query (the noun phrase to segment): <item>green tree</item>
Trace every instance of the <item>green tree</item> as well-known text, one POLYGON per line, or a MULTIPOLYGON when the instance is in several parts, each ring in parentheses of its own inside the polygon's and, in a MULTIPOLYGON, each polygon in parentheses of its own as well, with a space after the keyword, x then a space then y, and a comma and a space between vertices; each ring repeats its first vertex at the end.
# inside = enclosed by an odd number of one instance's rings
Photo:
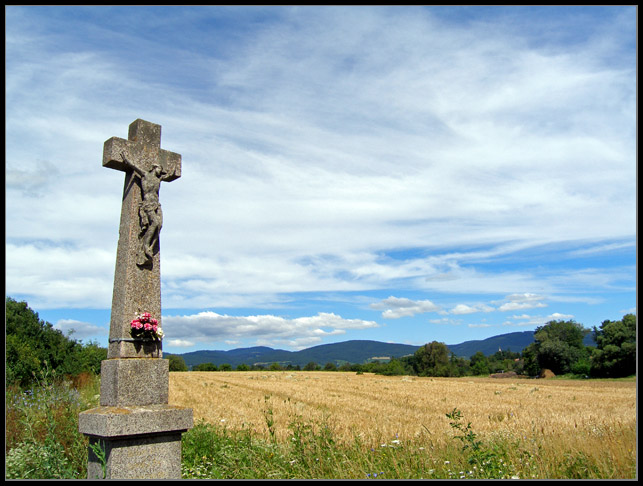
POLYGON ((523 359, 523 373, 529 376, 537 376, 540 371, 540 369, 537 358, 537 347, 535 342, 531 343, 523 349, 522 355, 523 359))
POLYGON ((304 366, 303 370, 306 371, 314 371, 319 369, 317 363, 311 361, 304 366))
POLYGON ((187 365, 182 357, 176 355, 168 354, 167 357, 169 361, 169 371, 188 371, 187 365))
POLYGON ((583 338, 591 331, 585 328, 580 324, 572 320, 565 321, 559 320, 554 320, 547 323, 543 326, 536 328, 534 335, 534 339, 538 342, 543 342, 553 340, 563 341, 572 347, 579 348, 583 348, 583 338))
POLYGON ((515 353, 508 350, 500 350, 488 357, 488 363, 490 373, 505 371, 516 371, 517 364, 517 360, 521 357, 520 353, 515 353))
POLYGON ((414 366, 416 371, 419 376, 452 376, 452 371, 450 365, 449 350, 445 344, 437 341, 432 341, 419 348, 414 355, 414 366))
POLYGON ((627 313, 620 321, 614 321, 604 320, 599 329, 594 326, 594 336, 597 346, 592 352, 591 359, 591 374, 595 376, 608 377, 617 377, 628 376, 636 373, 636 315, 627 313))
POLYGON ((6 383, 18 383, 24 386, 31 382, 33 378, 40 371, 42 363, 38 352, 26 341, 16 334, 6 334, 5 360, 6 364, 6 383))
POLYGON ((237 371, 248 371, 250 370, 250 366, 244 363, 237 365, 236 370, 237 371))
POLYGON ((195 371, 218 371, 218 369, 216 365, 210 362, 206 363, 201 363, 195 366, 193 366, 192 370, 195 371))
POLYGON ((80 355, 82 348, 81 344, 64 335, 61 331, 56 329, 49 323, 40 319, 37 313, 30 308, 26 302, 19 302, 7 296, 6 301, 6 346, 5 357, 7 382, 17 382, 24 386, 29 384, 33 380, 34 374, 38 374, 46 362, 48 367, 59 375, 75 375, 83 371, 80 355))
POLYGON ((474 355, 470 357, 470 368, 473 375, 486 375, 490 373, 489 368, 488 360, 486 356, 481 351, 477 351, 474 355))
POLYGON ((80 351, 79 355, 81 362, 81 368, 86 371, 89 371, 94 374, 100 374, 101 368, 101 362, 107 358, 107 349, 102 347, 96 342, 91 341, 83 345, 80 351))
POLYGON ((388 376, 394 376, 410 374, 411 370, 407 369, 402 361, 393 357, 389 362, 385 364, 381 372, 381 374, 388 376))
POLYGON ((525 362, 525 371, 533 376, 543 369, 549 369, 556 374, 564 374, 578 368, 577 363, 588 358, 588 351, 582 342, 585 336, 589 331, 580 324, 572 320, 566 321, 559 320, 550 322, 535 329, 534 336, 534 342, 522 351, 525 362))

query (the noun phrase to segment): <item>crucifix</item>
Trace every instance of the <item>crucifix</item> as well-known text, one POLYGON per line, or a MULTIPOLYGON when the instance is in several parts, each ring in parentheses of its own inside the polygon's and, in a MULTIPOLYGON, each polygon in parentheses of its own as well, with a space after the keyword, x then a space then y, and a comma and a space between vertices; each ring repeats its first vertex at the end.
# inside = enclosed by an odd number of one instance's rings
POLYGON ((160 262, 159 232, 163 223, 159 197, 160 182, 176 180, 181 175, 181 155, 160 149, 161 126, 138 119, 130 125, 128 140, 112 137, 104 143, 103 166, 126 172, 121 213, 107 359, 101 361, 100 406, 79 413, 78 430, 89 438, 87 470, 87 479, 181 479, 181 435, 193 426, 193 409, 169 405, 169 360, 162 358, 160 326, 161 311, 160 262), (140 333, 143 318, 151 328, 140 333), (145 335, 153 330, 154 336, 145 335))
POLYGON ((136 315, 146 312, 151 314, 160 324, 161 314, 160 267, 160 232, 163 220, 159 196, 161 181, 170 182, 181 177, 181 155, 160 148, 161 140, 161 126, 137 118, 129 127, 128 140, 113 136, 104 143, 103 166, 125 172, 125 180, 122 203, 110 327, 108 358, 125 357, 161 357, 161 341, 150 343, 136 342, 130 335, 130 323, 136 315))

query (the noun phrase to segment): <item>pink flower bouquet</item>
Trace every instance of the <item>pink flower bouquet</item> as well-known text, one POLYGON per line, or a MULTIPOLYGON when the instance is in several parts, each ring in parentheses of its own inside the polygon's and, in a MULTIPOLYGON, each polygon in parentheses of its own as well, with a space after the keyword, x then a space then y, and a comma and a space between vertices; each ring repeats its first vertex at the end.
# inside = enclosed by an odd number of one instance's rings
POLYGON ((135 338, 154 340, 161 340, 163 336, 163 332, 158 325, 158 321, 156 319, 152 318, 150 313, 146 312, 135 317, 131 322, 130 334, 135 338))

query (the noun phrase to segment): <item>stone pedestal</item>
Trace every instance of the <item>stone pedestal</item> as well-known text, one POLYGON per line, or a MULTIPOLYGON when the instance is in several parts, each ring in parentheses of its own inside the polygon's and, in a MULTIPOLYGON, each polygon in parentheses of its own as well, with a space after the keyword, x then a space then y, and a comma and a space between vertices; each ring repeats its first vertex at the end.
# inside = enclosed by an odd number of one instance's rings
POLYGON ((101 368, 101 406, 79 414, 79 431, 89 437, 90 443, 88 462, 88 479, 104 478, 111 479, 181 479, 181 434, 193 426, 193 413, 191 409, 168 405, 169 375, 169 361, 164 359, 133 358, 103 360, 101 368), (91 447, 97 444, 104 453, 104 464, 91 447))

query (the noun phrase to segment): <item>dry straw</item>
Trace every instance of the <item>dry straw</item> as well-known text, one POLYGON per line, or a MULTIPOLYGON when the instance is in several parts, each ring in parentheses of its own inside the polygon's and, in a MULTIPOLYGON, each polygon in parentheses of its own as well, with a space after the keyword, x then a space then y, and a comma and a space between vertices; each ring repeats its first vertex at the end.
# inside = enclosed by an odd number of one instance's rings
POLYGON ((590 454, 609 445, 616 450, 634 448, 627 438, 636 436, 636 383, 596 380, 531 380, 523 379, 386 377, 377 375, 336 372, 190 372, 170 374, 170 404, 193 408, 195 421, 203 420, 235 430, 245 429, 267 437, 272 433, 279 440, 287 440, 291 435, 289 425, 294 423, 323 424, 330 426, 336 439, 351 442, 357 438, 367 446, 392 440, 427 440, 435 444, 450 440, 453 435, 445 415, 456 407, 481 437, 503 436, 545 442, 553 450, 583 450, 590 454))

